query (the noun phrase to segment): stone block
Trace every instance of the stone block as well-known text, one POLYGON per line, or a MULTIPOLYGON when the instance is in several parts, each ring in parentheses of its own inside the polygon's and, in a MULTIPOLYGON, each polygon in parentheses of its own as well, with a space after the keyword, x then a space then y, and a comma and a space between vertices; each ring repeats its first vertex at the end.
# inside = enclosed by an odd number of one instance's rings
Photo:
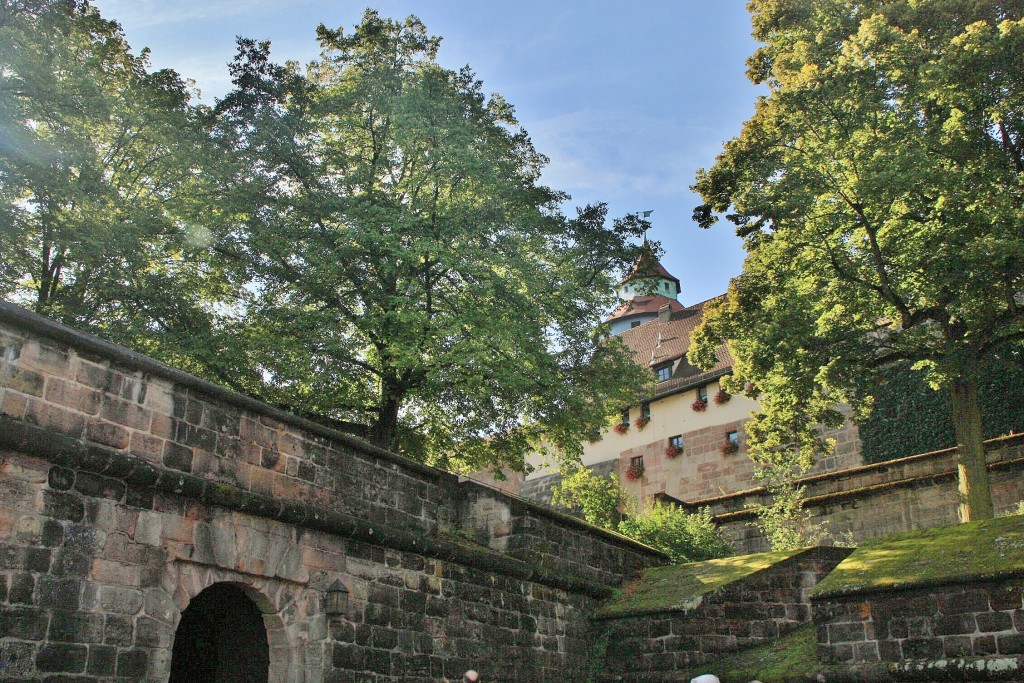
POLYGON ((863 622, 855 622, 853 623, 834 623, 828 625, 829 643, 834 644, 848 642, 855 642, 864 641, 866 637, 865 627, 863 622))
MULTIPOLYGON (((6 364, 0 374, 0 386, 10 390, 11 396, 16 392, 40 398, 44 397, 45 379, 44 374, 22 367, 6 364)), ((22 401, 26 397, 22 396, 22 401)))
POLYGON ((0 390, 0 415, 6 416, 15 420, 21 421, 25 414, 28 404, 28 399, 22 395, 9 390, 0 390))
POLYGON ((103 640, 105 644, 125 647, 132 645, 134 637, 134 631, 133 620, 128 616, 123 616, 115 614, 107 614, 104 619, 103 640))
POLYGON ((1024 588, 1018 584, 1009 585, 996 587, 991 590, 989 596, 989 606, 991 610, 995 611, 1018 610, 1022 608, 1022 597, 1024 597, 1024 588))
POLYGON ((40 575, 36 581, 35 600, 36 604, 40 606, 74 610, 80 608, 79 598, 81 587, 81 581, 73 578, 57 578, 46 575, 40 575))
POLYGON ((88 415, 96 415, 99 411, 101 403, 101 393, 91 388, 55 377, 51 377, 46 386, 45 397, 47 401, 79 411, 88 415))
POLYGON ((191 472, 192 467, 193 453, 192 448, 171 441, 167 441, 164 446, 163 463, 168 468, 184 472, 191 472))
POLYGON ((169 648, 172 644, 174 633, 174 627, 169 624, 147 616, 143 616, 136 619, 135 636, 135 646, 145 648, 169 648))
POLYGON ((976 615, 976 619, 978 630, 984 633, 990 633, 1009 630, 1013 629, 1013 621, 1010 614, 1006 612, 983 612, 976 615))
POLYGON ((83 414, 68 408, 44 402, 38 399, 33 399, 28 402, 24 418, 26 422, 36 425, 46 430, 75 439, 80 438, 84 433, 86 421, 83 414))
POLYGON ((118 450, 122 450, 128 447, 130 439, 130 434, 128 430, 121 426, 111 423, 97 420, 93 420, 88 423, 86 435, 89 441, 110 447, 118 450))
POLYGON ((142 591, 126 587, 105 585, 100 588, 100 605, 106 611, 119 614, 132 615, 137 614, 143 605, 143 595, 142 591))
POLYGON ((35 587, 35 576, 27 572, 18 572, 10 575, 10 585, 7 595, 7 601, 11 604, 32 604, 35 587))
POLYGON ((982 612, 989 610, 989 596, 987 592, 980 590, 967 590, 939 595, 939 608, 944 615, 953 615, 982 612))
POLYGON ((1024 654, 1024 634, 1018 633, 997 636, 997 646, 1000 654, 1004 655, 1015 654, 1024 654))
POLYGON ((103 401, 100 416, 104 419, 131 429, 145 431, 149 430, 151 419, 151 411, 144 407, 132 402, 118 399, 106 394, 103 401))
POLYGON ((103 365, 98 365, 80 359, 75 377, 77 383, 105 392, 117 394, 120 390, 123 379, 123 375, 103 365))
POLYGON ((908 659, 931 659, 941 657, 943 653, 943 648, 941 638, 909 638, 902 642, 902 648, 903 656, 908 659))
POLYGON ((126 487, 122 481, 82 471, 77 473, 74 489, 87 496, 105 498, 117 501, 124 497, 126 487))
POLYGON ((43 490, 43 514, 54 519, 76 522, 82 522, 85 513, 84 505, 80 497, 76 495, 64 492, 52 490, 43 490))
POLYGON ((975 656, 986 656, 998 653, 995 636, 989 635, 983 635, 973 638, 973 651, 975 656))
POLYGON ((43 672, 78 673, 84 672, 87 659, 88 651, 86 645, 49 643, 40 648, 35 660, 36 668, 43 672))
POLYGON ((140 681, 146 676, 148 661, 147 653, 142 650, 129 650, 119 652, 117 657, 116 668, 116 674, 118 678, 135 681, 140 681))
POLYGON ((935 618, 933 628, 933 634, 939 636, 974 633, 977 629, 975 619, 973 614, 953 614, 939 616, 935 618))
POLYGON ((94 613, 79 611, 54 610, 51 616, 48 635, 48 641, 79 643, 84 644, 101 642, 103 630, 103 615, 94 613))
POLYGON ((117 651, 116 647, 109 645, 89 645, 87 667, 86 672, 91 675, 99 677, 111 677, 115 672, 115 668, 117 651))
POLYGON ((0 624, 0 638, 41 641, 46 634, 49 621, 47 612, 33 607, 4 607, 0 624))

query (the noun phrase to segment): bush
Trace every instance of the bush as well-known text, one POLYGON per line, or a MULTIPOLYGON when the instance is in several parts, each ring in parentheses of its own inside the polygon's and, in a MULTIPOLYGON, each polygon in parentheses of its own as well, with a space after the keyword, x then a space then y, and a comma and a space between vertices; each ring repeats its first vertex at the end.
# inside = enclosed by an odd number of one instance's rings
POLYGON ((626 496, 615 475, 611 474, 606 478, 597 477, 590 469, 583 467, 564 477, 559 485, 553 490, 552 499, 553 504, 562 506, 581 513, 587 522, 606 529, 614 529, 621 517, 620 508, 626 501, 626 496))
POLYGON ((637 515, 619 522, 618 529, 622 534, 666 553, 673 563, 678 564, 728 556, 733 553, 731 546, 714 524, 709 509, 705 508, 694 514, 689 514, 680 508, 655 502, 652 507, 637 515))

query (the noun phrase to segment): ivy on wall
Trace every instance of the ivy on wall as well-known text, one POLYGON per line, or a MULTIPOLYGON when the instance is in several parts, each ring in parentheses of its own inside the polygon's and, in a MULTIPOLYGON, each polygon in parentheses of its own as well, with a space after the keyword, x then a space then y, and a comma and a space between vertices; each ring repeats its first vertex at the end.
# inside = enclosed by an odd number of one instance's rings
MULTIPOLYGON (((895 368, 888 381, 876 389, 874 410, 868 419, 859 425, 864 463, 875 463, 955 446, 955 439, 948 392, 932 390, 923 380, 923 373, 914 371, 907 365, 895 368)), ((994 361, 980 380, 979 390, 985 438, 993 438, 1001 435, 1024 432, 1024 353, 1014 352, 994 361)))

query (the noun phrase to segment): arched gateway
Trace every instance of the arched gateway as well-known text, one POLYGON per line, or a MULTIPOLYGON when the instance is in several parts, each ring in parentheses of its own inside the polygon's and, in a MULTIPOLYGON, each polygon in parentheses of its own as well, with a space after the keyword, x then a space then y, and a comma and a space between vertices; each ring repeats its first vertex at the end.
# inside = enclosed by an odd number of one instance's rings
POLYGON ((268 683, 269 651, 267 633, 261 611, 243 589, 231 583, 216 583, 202 591, 192 599, 183 613, 175 634, 169 683, 268 683))

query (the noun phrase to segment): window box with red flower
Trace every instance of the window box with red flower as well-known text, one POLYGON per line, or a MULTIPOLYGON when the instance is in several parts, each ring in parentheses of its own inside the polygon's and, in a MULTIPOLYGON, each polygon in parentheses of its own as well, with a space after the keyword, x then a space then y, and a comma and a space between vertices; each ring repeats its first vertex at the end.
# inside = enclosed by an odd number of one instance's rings
POLYGON ((613 427, 613 431, 618 434, 623 435, 627 433, 630 426, 628 422, 626 423, 621 423, 617 424, 613 427))
POLYGON ((721 405, 727 403, 731 398, 731 394, 722 389, 718 389, 720 390, 714 395, 714 400, 717 405, 721 405))
POLYGON ((683 446, 670 445, 666 448, 665 453, 666 457, 672 459, 677 457, 683 453, 683 446))
POLYGON ((707 406, 707 400, 700 398, 696 398, 691 405, 692 410, 696 412, 702 412, 706 410, 707 406))
POLYGON ((726 438, 720 447, 720 452, 725 455, 733 454, 739 451, 739 439, 737 431, 732 431, 727 433, 726 438))
POLYGON ((634 422, 634 424, 638 430, 642 430, 648 425, 650 421, 650 417, 639 416, 634 422))
POLYGON ((636 481, 642 478, 645 472, 645 468, 641 458, 634 458, 625 471, 625 478, 631 481, 636 481))

